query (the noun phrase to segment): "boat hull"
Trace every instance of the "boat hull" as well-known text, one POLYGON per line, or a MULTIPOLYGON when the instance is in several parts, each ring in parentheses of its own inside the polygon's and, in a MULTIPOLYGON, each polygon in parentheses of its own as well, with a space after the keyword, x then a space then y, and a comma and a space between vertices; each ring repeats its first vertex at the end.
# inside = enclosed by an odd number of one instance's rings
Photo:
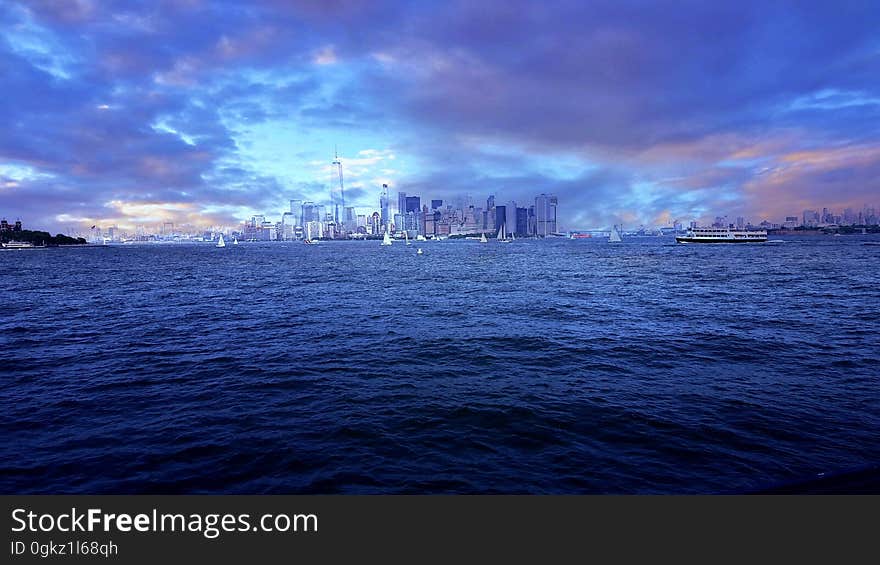
POLYGON ((766 243, 768 238, 754 238, 748 239, 744 238, 740 239, 728 238, 703 238, 681 237, 676 236, 676 242, 684 244, 747 244, 766 243))

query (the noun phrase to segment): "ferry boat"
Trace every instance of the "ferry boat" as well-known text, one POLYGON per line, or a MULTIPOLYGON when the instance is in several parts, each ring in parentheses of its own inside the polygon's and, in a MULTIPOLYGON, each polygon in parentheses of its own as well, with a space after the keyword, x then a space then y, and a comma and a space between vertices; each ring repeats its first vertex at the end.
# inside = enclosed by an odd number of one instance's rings
POLYGON ((763 243, 767 242, 767 230, 736 229, 732 228, 704 227, 695 227, 688 230, 686 234, 675 238, 678 243, 763 243))
POLYGON ((4 244, 0 244, 0 247, 7 249, 28 249, 37 247, 32 243, 28 242, 10 241, 4 244))

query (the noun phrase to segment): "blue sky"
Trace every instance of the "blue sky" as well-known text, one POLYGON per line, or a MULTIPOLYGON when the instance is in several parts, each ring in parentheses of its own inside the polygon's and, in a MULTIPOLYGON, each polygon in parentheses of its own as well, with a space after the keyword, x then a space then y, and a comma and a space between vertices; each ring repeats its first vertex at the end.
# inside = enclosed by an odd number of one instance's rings
POLYGON ((333 149, 337 145, 345 167, 347 201, 364 213, 375 209, 381 184, 428 199, 470 195, 477 203, 493 192, 499 200, 527 201, 543 191, 559 195, 563 226, 577 228, 663 223, 724 214, 776 221, 807 208, 880 206, 880 2, 508 2, 198 1, 123 2, 79 0, 0 3, 0 92, 0 215, 52 230, 100 225, 154 225, 163 221, 202 226, 232 226, 255 212, 277 218, 290 198, 328 201, 333 149))

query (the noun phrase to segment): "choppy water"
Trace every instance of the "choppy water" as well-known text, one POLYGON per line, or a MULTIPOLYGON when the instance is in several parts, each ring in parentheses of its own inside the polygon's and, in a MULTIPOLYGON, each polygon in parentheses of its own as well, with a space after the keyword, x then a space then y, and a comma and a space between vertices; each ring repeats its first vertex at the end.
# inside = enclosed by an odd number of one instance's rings
POLYGON ((189 492, 248 493, 389 493, 488 492, 561 493, 732 492, 880 461, 880 248, 855 237, 792 239, 762 246, 678 246, 663 238, 631 240, 616 246, 600 241, 522 241, 507 245, 470 242, 421 242, 424 256, 401 244, 384 249, 375 242, 303 244, 179 245, 7 251, 0 254, 4 278, 0 340, 0 492, 102 493, 189 492))

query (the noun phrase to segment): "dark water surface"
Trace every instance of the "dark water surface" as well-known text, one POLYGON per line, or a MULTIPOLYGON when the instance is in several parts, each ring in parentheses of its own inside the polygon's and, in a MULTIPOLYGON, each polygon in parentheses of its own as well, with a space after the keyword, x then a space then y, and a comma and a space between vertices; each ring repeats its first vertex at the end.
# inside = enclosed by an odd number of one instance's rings
POLYGON ((760 246, 677 246, 664 238, 633 239, 616 246, 600 241, 420 242, 424 255, 399 243, 385 249, 374 242, 247 244, 219 249, 209 245, 157 245, 0 252, 4 281, 0 343, 0 491, 30 493, 380 493, 499 492, 548 493, 676 493, 737 491, 880 461, 880 246, 863 246, 864 236, 801 238, 760 246))

